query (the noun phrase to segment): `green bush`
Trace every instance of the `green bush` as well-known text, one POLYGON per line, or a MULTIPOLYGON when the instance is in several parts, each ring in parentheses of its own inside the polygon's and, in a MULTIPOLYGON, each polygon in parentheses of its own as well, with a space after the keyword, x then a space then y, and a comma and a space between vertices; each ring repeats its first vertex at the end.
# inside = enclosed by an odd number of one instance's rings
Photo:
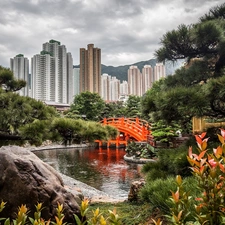
POLYGON ((174 149, 162 149, 158 150, 157 154, 158 158, 156 162, 154 163, 149 163, 145 164, 142 168, 142 172, 148 177, 151 179, 160 178, 164 178, 170 175, 176 175, 180 174, 185 177, 191 175, 191 171, 189 168, 189 164, 186 157, 187 155, 187 148, 184 144, 178 148, 174 149))
POLYGON ((169 177, 166 179, 157 179, 151 182, 147 182, 145 186, 141 189, 140 194, 140 196, 141 200, 149 202, 152 206, 154 208, 158 208, 164 213, 168 212, 170 208, 172 205, 173 204, 169 202, 169 198, 171 195, 170 189, 171 190, 176 190, 176 185, 174 181, 174 177, 169 177))
MULTIPOLYGON (((177 187, 174 177, 169 177, 165 179, 157 179, 151 182, 147 182, 145 186, 141 189, 140 194, 141 201, 142 200, 148 202, 154 208, 158 208, 163 213, 168 215, 168 213, 173 205, 173 203, 170 199, 171 197, 171 191, 175 191, 177 187)), ((184 191, 192 193, 193 200, 190 205, 190 212, 194 212, 195 197, 199 195, 200 191, 197 187, 197 180, 193 177, 188 177, 184 179, 184 191)), ((190 213, 193 214, 189 216, 194 216, 194 213, 190 213)))
POLYGON ((130 143, 129 141, 125 150, 128 156, 133 156, 137 158, 152 158, 156 157, 156 152, 152 146, 148 144, 144 143, 140 143, 132 141, 130 143))

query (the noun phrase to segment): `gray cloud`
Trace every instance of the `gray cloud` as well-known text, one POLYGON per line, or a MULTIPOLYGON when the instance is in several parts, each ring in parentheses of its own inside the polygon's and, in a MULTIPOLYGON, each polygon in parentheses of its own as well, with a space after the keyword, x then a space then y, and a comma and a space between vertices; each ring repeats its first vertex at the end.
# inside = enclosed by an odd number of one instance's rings
POLYGON ((42 49, 42 44, 52 39, 58 40, 67 47, 67 51, 72 53, 75 65, 79 64, 79 48, 84 47, 91 43, 102 49, 102 63, 106 65, 113 65, 115 66, 129 64, 139 61, 147 60, 153 57, 154 51, 159 48, 160 38, 168 31, 176 28, 180 23, 189 24, 194 23, 211 8, 224 3, 222 0, 151 0, 113 0, 109 1, 103 0, 8 0, 2 0, 0 3, 0 64, 9 68, 9 59, 20 53, 31 59, 32 56, 39 53, 42 49))

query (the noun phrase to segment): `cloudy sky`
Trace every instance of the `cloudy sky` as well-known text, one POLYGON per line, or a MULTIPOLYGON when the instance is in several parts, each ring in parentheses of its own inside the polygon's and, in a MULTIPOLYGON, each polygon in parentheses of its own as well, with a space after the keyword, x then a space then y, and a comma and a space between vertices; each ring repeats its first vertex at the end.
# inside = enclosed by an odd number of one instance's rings
POLYGON ((86 48, 88 43, 92 43, 102 50, 102 64, 115 66, 131 64, 140 61, 148 60, 154 57, 154 52, 159 46, 160 39, 166 32, 177 28, 178 25, 196 23, 200 17, 206 13, 210 8, 220 5, 225 2, 221 0, 0 0, 0 65, 9 67, 9 59, 20 53, 30 59, 34 55, 39 53, 42 49, 42 44, 52 39, 58 40, 67 47, 67 51, 72 53, 74 65, 79 65, 79 48, 86 48))

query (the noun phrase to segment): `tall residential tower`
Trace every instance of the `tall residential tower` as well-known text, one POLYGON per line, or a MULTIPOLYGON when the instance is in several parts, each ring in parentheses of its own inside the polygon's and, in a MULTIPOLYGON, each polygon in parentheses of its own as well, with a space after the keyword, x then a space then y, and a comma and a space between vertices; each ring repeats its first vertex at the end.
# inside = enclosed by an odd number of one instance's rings
POLYGON ((29 78, 28 80, 29 74, 29 60, 26 58, 25 58, 23 54, 19 54, 12 58, 10 60, 10 68, 13 73, 15 78, 18 79, 20 79, 26 81, 27 83, 25 87, 18 91, 21 96, 28 96, 29 94, 29 78))
POLYGON ((97 93, 101 96, 101 49, 97 48, 94 48, 94 44, 88 44, 87 49, 87 50, 84 48, 80 48, 80 92, 89 91, 93 93, 97 93))
POLYGON ((49 42, 43 44, 43 49, 40 54, 36 54, 36 55, 32 57, 31 65, 32 75, 32 97, 36 99, 48 102, 48 101, 58 103, 68 104, 72 102, 73 98, 73 92, 74 94, 73 87, 73 61, 71 53, 67 53, 65 45, 61 45, 59 41, 54 40, 50 40, 49 42))

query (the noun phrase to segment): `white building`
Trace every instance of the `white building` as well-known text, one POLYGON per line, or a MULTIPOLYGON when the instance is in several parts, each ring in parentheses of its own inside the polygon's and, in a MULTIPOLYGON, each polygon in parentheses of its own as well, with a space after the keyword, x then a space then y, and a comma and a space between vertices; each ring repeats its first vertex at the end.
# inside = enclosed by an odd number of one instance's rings
POLYGON ((53 101, 53 102, 66 104, 71 103, 73 96, 73 61, 71 53, 67 53, 66 47, 59 42, 55 40, 51 40, 48 42, 43 44, 43 51, 41 51, 41 54, 38 54, 33 57, 31 62, 32 78, 33 79, 32 86, 32 97, 44 101, 53 101))
POLYGON ((73 96, 74 96, 73 98, 74 100, 74 97, 80 93, 80 88, 79 90, 80 82, 80 78, 79 80, 80 74, 80 68, 73 68, 73 75, 74 79, 73 77, 74 82, 73 87, 74 85, 73 96))
POLYGON ((55 78, 56 70, 56 58, 51 56, 50 55, 49 53, 45 52, 41 52, 41 54, 36 54, 36 55, 32 57, 31 61, 32 85, 32 97, 38 100, 47 101, 57 102, 56 90, 57 88, 57 82, 55 78))
POLYGON ((129 94, 129 90, 128 83, 127 81, 122 81, 122 83, 120 83, 120 95, 127 96, 129 94))
POLYGON ((165 78, 166 76, 166 72, 165 65, 162 63, 156 63, 155 67, 154 68, 154 81, 158 81, 162 78, 165 78))
POLYGON ((67 88, 66 87, 67 91, 67 101, 70 105, 73 102, 74 98, 74 87, 75 89, 74 83, 73 66, 73 60, 72 55, 71 53, 67 53, 67 84, 66 82, 67 88))
POLYGON ((152 65, 145 65, 142 69, 142 95, 149 89, 151 88, 154 81, 154 72, 152 67, 150 66, 152 65))
POLYGON ((113 76, 110 81, 109 92, 109 101, 118 101, 120 94, 120 81, 114 76, 113 76))
POLYGON ((10 68, 13 73, 15 78, 18 79, 26 81, 26 86, 17 92, 22 96, 28 96, 29 94, 29 60, 26 58, 25 58, 23 54, 19 54, 12 58, 10 60, 10 68))
POLYGON ((101 93, 101 97, 102 97, 104 101, 118 101, 120 93, 120 82, 114 75, 113 77, 107 74, 103 74, 101 77, 101 88, 102 86, 101 93))
POLYGON ((109 96, 109 85, 111 78, 112 77, 107 74, 105 73, 101 75, 101 96, 104 101, 109 101, 110 97, 109 96))
POLYGON ((128 79, 129 91, 129 95, 143 96, 142 95, 142 76, 140 71, 137 66, 130 66, 128 70, 128 79))

